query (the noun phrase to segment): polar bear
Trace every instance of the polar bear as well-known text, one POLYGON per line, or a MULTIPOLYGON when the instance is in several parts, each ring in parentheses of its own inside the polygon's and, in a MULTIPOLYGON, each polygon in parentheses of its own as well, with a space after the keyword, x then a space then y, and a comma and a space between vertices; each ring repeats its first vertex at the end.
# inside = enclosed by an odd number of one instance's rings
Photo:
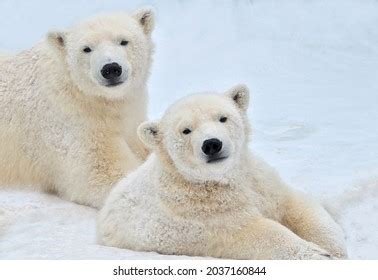
POLYGON ((2 56, 0 70, 0 185, 26 185, 37 186, 43 190, 57 193, 62 197, 74 202, 99 208, 113 185, 125 174, 140 165, 149 153, 137 135, 137 128, 146 118, 147 96, 147 80, 149 75, 154 47, 151 36, 154 25, 154 14, 152 8, 143 8, 132 13, 122 12, 98 16, 84 21, 64 31, 52 31, 40 42, 32 48, 13 55, 2 56))
POLYGON ((154 151, 144 164, 121 181, 111 192, 98 218, 98 234, 99 242, 105 245, 143 251, 153 251, 164 254, 203 256, 238 259, 323 259, 347 257, 342 230, 325 209, 314 201, 287 187, 273 170, 249 151, 248 146, 250 128, 246 112, 250 100, 247 86, 239 85, 220 95, 214 93, 198 94, 187 97, 177 102, 170 107, 159 122, 144 122, 137 131, 142 141, 154 151))

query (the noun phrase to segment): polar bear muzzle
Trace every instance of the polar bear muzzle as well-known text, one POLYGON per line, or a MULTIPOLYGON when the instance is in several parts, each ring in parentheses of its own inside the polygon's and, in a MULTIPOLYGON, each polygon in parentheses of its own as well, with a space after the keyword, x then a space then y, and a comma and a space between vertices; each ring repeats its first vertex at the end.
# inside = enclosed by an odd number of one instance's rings
POLYGON ((101 74, 102 76, 107 82, 106 86, 116 86, 123 83, 125 81, 121 80, 122 70, 122 66, 115 62, 111 63, 105 64, 101 70, 101 74))
POLYGON ((228 158, 228 155, 225 155, 222 150, 223 146, 223 145, 222 141, 216 138, 212 138, 204 141, 201 148, 202 152, 206 155, 207 159, 206 160, 207 163, 213 163, 218 162, 224 160, 228 158))

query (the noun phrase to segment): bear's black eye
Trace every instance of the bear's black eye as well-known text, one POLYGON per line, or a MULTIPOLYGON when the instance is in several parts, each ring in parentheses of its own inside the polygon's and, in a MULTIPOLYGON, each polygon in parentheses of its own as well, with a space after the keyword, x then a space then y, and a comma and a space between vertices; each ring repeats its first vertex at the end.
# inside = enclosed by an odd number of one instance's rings
POLYGON ((93 50, 91 48, 87 47, 86 47, 82 50, 86 53, 89 53, 93 50))
POLYGON ((186 135, 191 133, 192 131, 189 129, 187 128, 183 130, 182 133, 186 135))
POLYGON ((227 121, 227 117, 221 116, 223 117, 220 117, 219 121, 222 123, 225 123, 227 121))
POLYGON ((128 41, 124 40, 123 39, 120 43, 121 46, 126 46, 128 43, 128 41))

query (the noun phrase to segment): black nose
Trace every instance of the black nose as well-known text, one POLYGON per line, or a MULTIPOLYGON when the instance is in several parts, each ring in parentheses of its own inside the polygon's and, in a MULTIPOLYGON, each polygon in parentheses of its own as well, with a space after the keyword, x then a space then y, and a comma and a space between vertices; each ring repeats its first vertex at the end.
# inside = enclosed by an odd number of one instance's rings
POLYGON ((214 138, 203 141, 202 150, 206 155, 211 156, 212 156, 220 152, 222 148, 222 142, 218 139, 214 138))
POLYGON ((117 63, 110 63, 105 65, 104 65, 101 71, 102 76, 106 79, 109 80, 114 79, 118 77, 122 74, 122 67, 117 63))

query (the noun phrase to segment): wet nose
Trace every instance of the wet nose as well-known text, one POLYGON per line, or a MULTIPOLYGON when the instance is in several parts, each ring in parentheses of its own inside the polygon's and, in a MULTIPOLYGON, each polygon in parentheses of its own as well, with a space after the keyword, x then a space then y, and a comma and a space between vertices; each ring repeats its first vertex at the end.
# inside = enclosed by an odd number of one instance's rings
POLYGON ((218 139, 214 138, 203 141, 202 150, 206 155, 211 156, 212 156, 220 152, 222 148, 222 142, 218 139))
POLYGON ((101 73, 102 75, 105 79, 110 80, 117 78, 122 74, 122 68, 119 64, 114 62, 115 63, 111 63, 104 65, 102 69, 101 68, 101 73))

